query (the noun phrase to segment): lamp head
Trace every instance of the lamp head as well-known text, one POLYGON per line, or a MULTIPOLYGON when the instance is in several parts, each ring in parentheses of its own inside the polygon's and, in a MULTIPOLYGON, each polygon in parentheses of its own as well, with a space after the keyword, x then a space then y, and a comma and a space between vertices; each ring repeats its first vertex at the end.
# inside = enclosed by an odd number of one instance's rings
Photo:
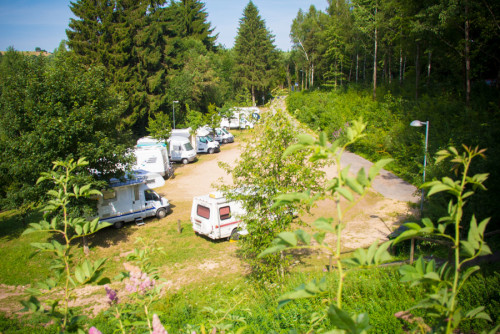
POLYGON ((418 120, 415 120, 411 122, 410 125, 411 126, 416 127, 420 127, 427 124, 427 122, 423 122, 418 120))
POLYGON ((179 103, 179 101, 173 101, 173 103, 179 103))

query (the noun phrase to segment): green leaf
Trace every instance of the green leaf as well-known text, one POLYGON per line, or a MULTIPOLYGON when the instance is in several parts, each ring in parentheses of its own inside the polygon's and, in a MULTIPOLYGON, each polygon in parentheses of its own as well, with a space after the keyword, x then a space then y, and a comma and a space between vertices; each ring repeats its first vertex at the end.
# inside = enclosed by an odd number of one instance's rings
POLYGON ((348 189, 339 187, 335 189, 337 190, 336 191, 345 198, 349 201, 352 202, 354 201, 354 198, 352 194, 348 189))
POLYGON ((388 164, 394 160, 392 159, 383 159, 378 161, 370 167, 368 174, 368 178, 370 181, 371 182, 373 181, 380 171, 382 169, 388 164))
POLYGON ((278 239, 279 238, 285 242, 287 244, 291 246, 296 246, 297 244, 297 239, 295 233, 289 232, 282 232, 278 235, 278 239))
POLYGON ((364 191, 363 187, 358 183, 356 179, 349 177, 348 176, 345 180, 346 185, 352 190, 357 193, 357 194, 362 195, 364 191))
POLYGON ((322 245, 325 237, 325 232, 318 232, 313 235, 313 238, 317 241, 319 245, 322 245))
POLYGON ((302 230, 298 230, 295 232, 298 239, 299 240, 303 242, 304 244, 309 245, 310 245, 311 235, 306 232, 302 230))
POLYGON ((266 249, 258 255, 258 258, 262 258, 267 255, 279 252, 286 249, 287 247, 286 245, 280 244, 282 245, 273 246, 266 249))
POLYGON ((335 233, 335 229, 332 227, 333 219, 331 218, 324 218, 322 217, 314 221, 312 225, 316 227, 318 229, 329 232, 335 233))

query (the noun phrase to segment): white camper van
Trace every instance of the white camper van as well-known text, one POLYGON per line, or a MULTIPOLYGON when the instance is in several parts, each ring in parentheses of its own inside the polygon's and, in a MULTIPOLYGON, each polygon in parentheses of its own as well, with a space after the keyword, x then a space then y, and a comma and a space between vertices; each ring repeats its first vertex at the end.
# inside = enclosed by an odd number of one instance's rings
POLYGON ((231 109, 233 115, 230 119, 226 118, 221 118, 221 128, 226 129, 249 129, 254 127, 254 123, 260 118, 260 112, 259 108, 255 107, 236 107, 231 109))
POLYGON ((234 136, 227 130, 223 128, 216 128, 215 130, 214 139, 220 143, 225 144, 234 142, 234 136))
POLYGON ((136 174, 132 177, 123 181, 114 179, 110 183, 110 189, 102 192, 102 196, 99 196, 97 208, 99 217, 101 222, 107 222, 113 224, 116 228, 120 228, 124 223, 134 221, 142 223, 143 218, 154 216, 160 219, 165 217, 170 210, 170 205, 168 200, 160 196, 152 189, 164 185, 165 181, 162 176, 158 174, 149 173, 147 174, 136 174))
POLYGON ((219 192, 214 192, 206 195, 194 197, 191 212, 191 219, 193 230, 198 234, 204 235, 212 239, 219 239, 228 238, 237 239, 239 235, 244 235, 248 234, 245 223, 239 218, 245 214, 245 211, 242 207, 240 202, 234 201, 229 201, 219 192))
POLYGON ((138 141, 138 146, 134 149, 134 153, 136 157, 136 163, 133 169, 146 171, 152 173, 156 173, 168 178, 173 176, 174 170, 172 165, 169 160, 168 153, 166 147, 162 145, 154 146, 140 146, 138 141))
POLYGON ((169 138, 169 145, 170 161, 181 162, 184 164, 195 161, 196 157, 196 153, 191 143, 188 138, 180 136, 173 136, 169 138))
POLYGON ((220 152, 220 146, 219 142, 215 141, 210 135, 210 132, 205 128, 200 128, 197 130, 196 137, 196 147, 197 153, 202 153, 200 152, 212 154, 218 152, 220 152))

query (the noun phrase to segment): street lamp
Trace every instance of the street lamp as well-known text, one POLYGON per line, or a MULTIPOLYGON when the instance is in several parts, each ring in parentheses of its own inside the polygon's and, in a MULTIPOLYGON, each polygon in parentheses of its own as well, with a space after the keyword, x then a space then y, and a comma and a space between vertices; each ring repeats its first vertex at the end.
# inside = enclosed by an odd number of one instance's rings
MULTIPOLYGON (((426 161, 428 142, 429 121, 425 122, 419 121, 420 120, 415 120, 410 123, 410 126, 416 127, 420 127, 424 125, 426 126, 425 144, 424 157, 423 180, 423 183, 425 183, 426 167, 426 161)), ((424 192, 423 188, 422 191, 421 205, 420 209, 422 213, 423 212, 424 192)))
POLYGON ((179 101, 173 101, 173 127, 175 130, 175 103, 179 103, 179 101))

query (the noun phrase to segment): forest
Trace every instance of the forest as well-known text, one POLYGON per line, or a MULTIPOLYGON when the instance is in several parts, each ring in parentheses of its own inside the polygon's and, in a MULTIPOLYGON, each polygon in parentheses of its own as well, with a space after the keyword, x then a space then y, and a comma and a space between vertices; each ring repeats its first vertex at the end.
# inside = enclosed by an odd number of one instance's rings
MULTIPOLYGON (((416 235, 451 240, 456 256, 449 267, 438 269, 436 262, 419 262, 410 270, 377 267, 385 258, 389 245, 366 251, 373 254, 368 261, 358 252, 350 263, 370 268, 344 280, 341 264, 338 274, 321 278, 322 273, 291 273, 276 276, 270 267, 285 267, 292 261, 279 252, 302 245, 311 246, 312 238, 321 246, 324 240, 315 233, 293 231, 295 225, 284 216, 282 223, 253 229, 258 240, 241 240, 241 254, 254 272, 229 286, 244 297, 233 308, 223 301, 231 296, 218 285, 181 290, 153 303, 157 291, 137 299, 137 306, 128 306, 127 323, 112 321, 108 310, 90 321, 103 332, 153 331, 147 311, 142 320, 138 315, 146 304, 154 309, 167 329, 174 332, 202 332, 213 328, 218 332, 326 332, 335 328, 349 333, 382 332, 496 332, 500 311, 498 262, 460 272, 462 262, 498 251, 499 214, 495 209, 500 197, 500 132, 500 2, 491 0, 328 0, 326 10, 299 10, 290 28, 291 51, 277 50, 273 35, 255 4, 250 0, 241 15, 233 49, 218 44, 203 1, 74 0, 70 5, 73 16, 66 31, 67 37, 49 56, 34 56, 11 48, 0 55, 0 212, 13 217, 16 225, 26 228, 56 192, 49 180, 59 180, 58 168, 80 172, 56 185, 69 192, 76 183, 75 194, 59 200, 65 214, 52 215, 63 224, 80 224, 86 232, 76 232, 75 237, 98 232, 95 224, 73 221, 76 217, 93 215, 86 199, 88 188, 102 189, 110 177, 120 177, 131 158, 127 153, 138 138, 178 127, 195 127, 227 113, 234 106, 267 106, 278 97, 286 96, 287 112, 304 126, 319 135, 319 141, 294 136, 286 119, 272 119, 281 132, 276 133, 268 122, 262 125, 263 140, 255 146, 263 151, 277 139, 281 143, 276 157, 268 158, 252 150, 246 153, 250 165, 231 171, 256 178, 256 184, 290 192, 296 194, 277 198, 283 206, 311 200, 318 184, 298 181, 296 187, 258 178, 259 173, 245 174, 249 168, 270 168, 293 160, 289 173, 317 175, 298 166, 307 155, 282 156, 305 148, 314 150, 313 159, 337 159, 331 147, 348 150, 376 162, 413 185, 422 186, 424 172, 431 197, 426 197, 421 219, 399 238, 404 255, 408 251, 404 240, 416 235), (408 318, 393 316, 421 299, 423 306, 408 318), (222 295, 212 306, 203 291, 222 295), (413 293, 400 281, 419 280, 413 293), (424 127, 410 127, 412 120, 427 122, 428 139, 424 127), (387 294, 386 306, 374 302, 383 294, 387 294)), ((363 197, 372 181, 372 176, 352 178, 340 173, 331 195, 351 201, 344 189, 363 197)), ((36 331, 76 332, 90 329, 76 317, 71 323, 68 307, 54 318, 65 319, 36 331)), ((260 216, 277 214, 270 192, 251 204, 260 216)), ((22 331, 23 321, 0 316, 0 332, 22 331)), ((83 283, 96 283, 92 275, 102 274, 104 264, 96 261, 83 283)), ((425 242, 419 245, 422 255, 447 253, 425 242)), ((76 243, 67 239, 67 251, 56 250, 63 260, 54 268, 68 267, 65 257, 76 243)), ((316 224, 321 233, 340 233, 341 228, 325 227, 325 219, 316 224)), ((147 264, 156 248, 151 246, 150 254, 138 253, 134 259, 147 264)), ((1 237, 16 238, 20 235, 2 227, 1 237)), ((44 311, 32 300, 23 305, 32 311, 44 311)), ((40 223, 38 230, 55 229, 56 224, 40 223)), ((63 282, 63 275, 44 288, 63 282)), ((340 251, 331 255, 341 263, 340 251)), ((37 327, 37 317, 27 322, 37 327)), ((0 226, 11 220, 0 217, 0 226)))

